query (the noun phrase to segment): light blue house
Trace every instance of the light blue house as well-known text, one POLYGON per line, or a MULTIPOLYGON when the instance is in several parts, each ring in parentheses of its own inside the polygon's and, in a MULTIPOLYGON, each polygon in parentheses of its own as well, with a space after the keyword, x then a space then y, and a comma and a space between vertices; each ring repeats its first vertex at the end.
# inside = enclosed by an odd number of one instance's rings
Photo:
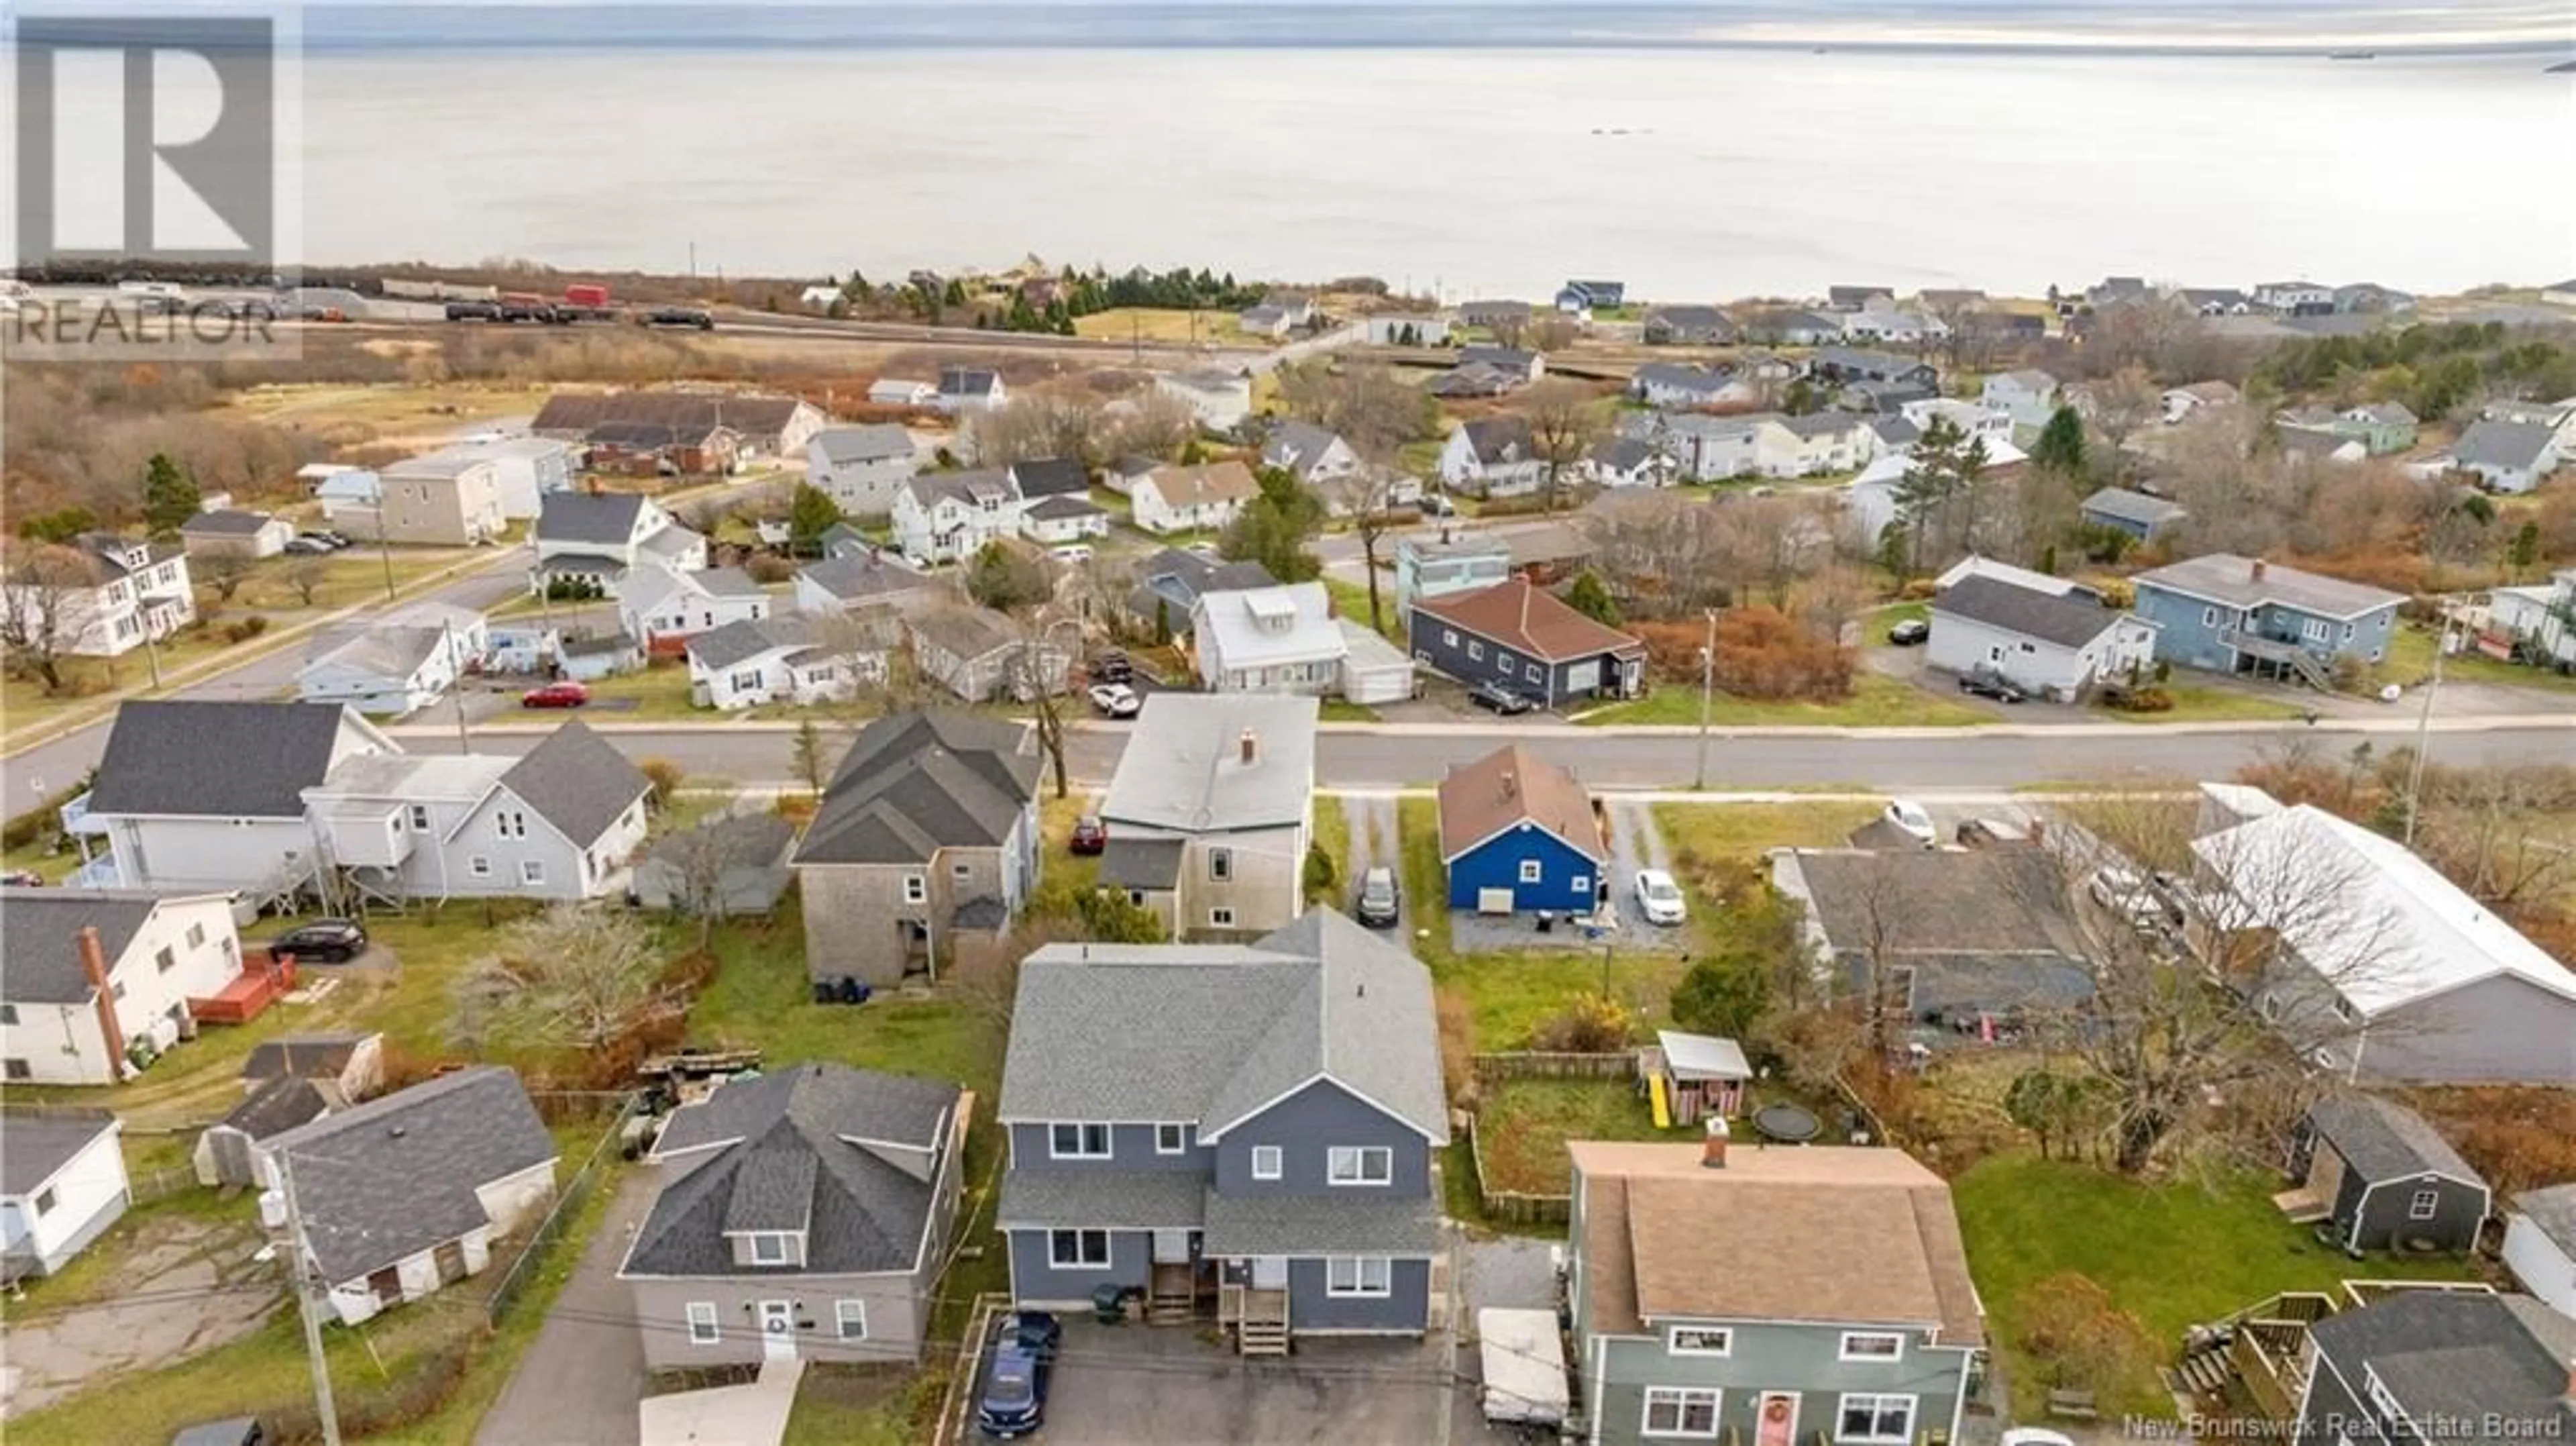
POLYGON ((1580 1141, 1570 1144, 1574 1172, 1568 1286, 1575 1368, 1592 1415, 1590 1441, 1603 1446, 1640 1446, 1673 1438, 1726 1441, 1745 1446, 1903 1446, 1958 1441, 1984 1346, 1983 1318, 1946 1183, 1898 1149, 1836 1146, 1729 1150, 1724 1120, 1709 1119, 1706 1145, 1580 1141))
POLYGON ((1512 744, 1469 764, 1454 767, 1439 786, 1441 845, 1450 908, 1497 914, 1544 910, 1568 913, 1590 912, 1608 875, 1609 859, 1592 801, 1571 774, 1512 744))
POLYGON ((998 1112, 1010 1149, 996 1216, 1007 1243, 1012 1298, 1023 1307, 1090 1310, 1101 1292, 1140 1300, 1153 1321, 1212 1320, 1246 1354, 1286 1354, 1292 1336, 1318 1334, 1422 1335, 1432 1320, 1432 1262, 1442 1245, 1430 1156, 1449 1140, 1430 980, 1424 965, 1335 912, 1319 908, 1249 945, 1047 945, 1022 962, 998 1112))
POLYGON ((2140 573, 2134 580, 2136 616, 2158 625, 2155 656, 2179 666, 2276 678, 2296 677, 2320 689, 2330 686, 2332 665, 2344 657, 2372 663, 2385 659, 2403 595, 2231 554, 2208 554, 2140 573))

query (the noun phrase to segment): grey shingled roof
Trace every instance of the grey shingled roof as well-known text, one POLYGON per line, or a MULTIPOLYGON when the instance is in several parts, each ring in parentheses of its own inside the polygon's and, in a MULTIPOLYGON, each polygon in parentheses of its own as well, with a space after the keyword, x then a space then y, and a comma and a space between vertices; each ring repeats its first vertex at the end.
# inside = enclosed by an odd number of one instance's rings
POLYGON ((662 1189, 628 1253, 621 1275, 669 1277, 903 1272, 915 1268, 937 1200, 938 1150, 954 1148, 953 1117, 962 1095, 956 1084, 811 1063, 726 1083, 704 1101, 675 1112, 654 1148, 656 1159, 702 1160, 662 1189), (807 1256, 801 1268, 737 1265, 726 1231, 804 1230, 807 1256), (930 1156, 921 1175, 888 1157, 916 1164, 930 1156))
POLYGON ((1279 422, 1263 445, 1261 456, 1264 465, 1289 470, 1301 478, 1309 476, 1314 466, 1340 438, 1334 431, 1308 421, 1293 418, 1279 422))
POLYGON ((2525 470, 2535 466, 2555 435, 2552 428, 2536 423, 2479 419, 2462 434, 2451 451, 2456 463, 2463 466, 2474 464, 2525 470))
POLYGON ((685 646, 690 660, 710 670, 723 670, 775 650, 808 648, 816 642, 813 628, 803 617, 791 616, 737 620, 691 638, 685 646))
POLYGON ((737 813, 700 823, 687 830, 661 836, 645 849, 642 857, 679 863, 695 848, 697 838, 713 833, 721 836, 721 842, 712 846, 717 856, 741 864, 766 866, 776 860, 794 837, 794 825, 774 812, 737 813))
POLYGON ((265 1080, 216 1122, 218 1127, 235 1130, 257 1142, 327 1115, 331 1100, 312 1080, 300 1077, 284 1076, 265 1080))
POLYGON ((1527 418, 1516 414, 1506 414, 1472 419, 1461 423, 1470 451, 1480 463, 1488 465, 1519 459, 1527 459, 1534 455, 1531 426, 1527 418))
POLYGON ((315 657, 307 668, 325 665, 339 666, 391 680, 408 680, 433 658, 447 642, 449 634, 444 628, 412 626, 376 626, 315 657))
POLYGON ((288 1035, 258 1044, 244 1062, 239 1075, 248 1084, 284 1077, 335 1078, 348 1066, 361 1044, 378 1037, 373 1033, 337 1032, 288 1035))
POLYGON ((851 601, 889 595, 933 586, 933 579, 887 552, 830 558, 807 565, 800 573, 838 600, 851 601))
POLYGON ((1071 496, 1079 497, 1087 493, 1090 483, 1089 469, 1081 460, 1070 458, 1054 458, 1013 463, 1009 471, 1024 498, 1071 496))
POLYGON ((1155 839, 1111 837, 1102 851, 1097 877, 1101 886, 1134 890, 1163 891, 1176 888, 1187 841, 1177 838, 1155 839))
POLYGON ((111 891, 59 888, 11 888, 0 911, 0 1000, 15 1004, 81 1004, 91 999, 92 991, 79 957, 78 938, 83 928, 96 927, 111 971, 153 912, 160 896, 142 891, 111 891))
POLYGON ((1316 698, 1246 694, 1194 695, 1156 693, 1145 700, 1100 810, 1104 819, 1171 829, 1209 831, 1282 826, 1304 819, 1311 803, 1318 704, 1316 698), (1256 742, 1255 762, 1242 760, 1242 739, 1248 732, 1256 742))
POLYGON ((951 499, 970 505, 985 497, 1006 498, 1018 496, 1009 471, 1000 467, 968 471, 918 473, 904 484, 906 489, 925 508, 935 506, 940 500, 951 499))
POLYGON ((15 1109, 0 1110, 0 1196, 22 1197, 35 1192, 79 1152, 117 1122, 109 1110, 68 1110, 56 1108, 40 1113, 15 1109))
POLYGON ((2568 1183, 2518 1193, 2511 1198, 2513 1208, 2525 1215, 2542 1234, 2572 1256, 2576 1256, 2576 1183, 2568 1183))
POLYGON ((1429 975, 1423 964, 1332 910, 1320 909, 1246 947, 1193 945, 1050 945, 1029 956, 1022 968, 999 1110, 1002 1120, 1131 1119, 1198 1122, 1206 1139, 1321 1075, 1438 1141, 1446 1142, 1447 1128, 1429 975), (1150 1051, 1128 1047, 1139 1038, 1155 1041, 1150 1051))
POLYGON ((629 541, 646 500, 636 493, 549 492, 542 500, 534 535, 538 540, 558 543, 567 542, 622 546, 629 541))
POLYGON ((996 1227, 1077 1225, 1088 1228, 1119 1229, 1172 1229, 1199 1228, 1209 1207, 1204 1174, 1187 1170, 1134 1171, 1022 1168, 1006 1172, 996 1217, 996 1227))
POLYGON ((325 1278, 334 1284, 353 1280, 490 1223, 476 1189, 557 1159, 558 1150, 514 1072, 481 1065, 449 1074, 290 1130, 267 1143, 289 1161, 309 1246, 325 1278))
POLYGON ((2311 1107, 2307 1118, 2318 1134, 2364 1180, 2375 1183, 2439 1174, 2482 1186, 2484 1180, 2420 1114, 2394 1101, 2368 1094, 2323 1099, 2311 1107))
POLYGON ((2176 503, 2130 489, 2105 487, 2089 495, 2080 506, 2083 511, 2151 527, 2162 526, 2185 515, 2186 510, 2176 503))
POLYGON ((2239 607, 2284 605, 2331 618, 2355 617, 2404 602, 2402 594, 2305 572, 2275 563, 2263 564, 2261 578, 2254 577, 2256 560, 2233 554, 2215 553, 2176 562, 2138 574, 2132 581, 2140 586, 2159 586, 2197 598, 2239 607))
POLYGON ((1223 1195, 1210 1191, 1205 1202, 1205 1251, 1220 1256, 1265 1255, 1376 1254, 1425 1257, 1437 1251, 1440 1234, 1438 1204, 1433 1196, 1387 1199, 1269 1195, 1223 1195))
POLYGON ((2410 1417, 2458 1423, 2445 1439, 2454 1446, 2499 1446, 2519 1438, 2500 1433, 2497 1422, 2537 1423, 2560 1419, 2569 1379, 2566 1357, 2576 1325, 2545 1310, 2518 1309, 2516 1300, 2483 1292, 2425 1291, 2396 1292, 2363 1308, 2341 1311, 2311 1325, 2310 1337, 2341 1378, 2358 1388, 2367 1366, 2410 1417))
POLYGON ((1057 521, 1101 515, 1104 510, 1084 496, 1072 494, 1058 494, 1044 497, 1029 508, 1025 515, 1034 521, 1057 521))
POLYGON ((945 847, 997 847, 1021 818, 1036 790, 1040 764, 1021 726, 952 710, 926 709, 877 718, 862 731, 840 763, 794 858, 796 864, 919 863, 945 847))
POLYGON ((281 702, 129 701, 119 708, 99 769, 91 803, 93 812, 108 814, 302 818, 302 790, 325 781, 344 714, 340 705, 281 702), (222 767, 206 767, 209 759, 221 760, 222 767))
POLYGON ((594 843, 629 807, 651 790, 651 780, 604 738, 577 719, 566 722, 501 776, 502 785, 542 816, 578 848, 594 843))
POLYGON ((179 529, 183 535, 219 536, 250 536, 268 526, 273 519, 269 515, 236 509, 217 509, 203 512, 189 519, 179 529))
POLYGON ((1939 593, 1929 605, 1937 627, 1940 616, 1949 615, 2068 648, 2081 648, 2119 623, 2123 615, 2084 598, 2043 593, 1994 577, 1972 574, 1939 593))
POLYGON ((902 426, 890 423, 827 428, 814 434, 810 443, 832 464, 882 460, 913 455, 915 449, 908 432, 902 426))

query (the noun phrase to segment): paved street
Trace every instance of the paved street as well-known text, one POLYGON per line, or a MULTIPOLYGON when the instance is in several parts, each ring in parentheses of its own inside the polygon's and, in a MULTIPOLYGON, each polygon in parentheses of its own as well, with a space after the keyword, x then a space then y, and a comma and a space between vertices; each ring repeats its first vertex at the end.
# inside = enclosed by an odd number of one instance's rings
POLYGON ((653 1203, 660 1176, 651 1168, 630 1170, 539 1333, 500 1398, 482 1420, 475 1439, 479 1446, 512 1446, 541 1441, 553 1446, 635 1446, 639 1439, 637 1404, 643 1394, 646 1365, 633 1317, 633 1294, 615 1278, 634 1233, 653 1203))

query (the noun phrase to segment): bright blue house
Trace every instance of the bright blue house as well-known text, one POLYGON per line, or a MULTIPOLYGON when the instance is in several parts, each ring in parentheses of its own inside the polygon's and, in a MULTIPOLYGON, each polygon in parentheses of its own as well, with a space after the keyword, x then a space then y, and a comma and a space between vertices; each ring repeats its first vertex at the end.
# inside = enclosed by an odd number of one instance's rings
POLYGON ((1608 856, 1596 812, 1584 789, 1569 773, 1541 760, 1517 744, 1451 771, 1439 788, 1441 843, 1451 908, 1493 913, 1547 910, 1574 913, 1591 911, 1608 882, 1608 856))
POLYGON ((2296 677, 2322 689, 2330 686, 2332 664, 2345 657, 2375 664, 2387 657, 2403 595, 2231 554, 2208 554, 2147 571, 2134 577, 2134 614, 2158 626, 2155 655, 2178 666, 2279 678, 2296 677))

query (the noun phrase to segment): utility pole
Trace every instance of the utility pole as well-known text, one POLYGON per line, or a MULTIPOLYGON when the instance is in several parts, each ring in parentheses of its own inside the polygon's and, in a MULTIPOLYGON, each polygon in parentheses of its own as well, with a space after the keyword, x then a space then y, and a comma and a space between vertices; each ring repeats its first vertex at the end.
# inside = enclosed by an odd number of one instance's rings
POLYGON ((323 1347, 319 1311, 311 1296, 311 1269, 304 1247, 305 1236, 292 1175, 291 1154, 284 1150, 275 1151, 289 1235, 284 1247, 302 1321, 316 1400, 325 1446, 342 1446, 326 1356, 323 1347))
POLYGON ((2441 626, 2437 639, 2432 678, 2426 689, 2420 713, 2409 777, 2403 843, 2411 849, 2415 838, 2420 807, 2420 792, 2429 746, 2430 725, 2441 682, 2450 636, 2451 613, 2449 598, 2437 599, 2441 626))
POLYGON ((394 574, 390 552, 389 533, 384 512, 386 497, 385 486, 380 477, 376 525, 387 600, 394 601, 397 596, 394 574))
POLYGON ((1702 690, 1694 789, 1703 790, 1707 787, 1707 762, 1713 695, 1714 634, 1717 612, 1714 608, 1705 610, 1707 629, 1706 643, 1701 650, 1702 674, 1702 690))
POLYGON ((442 618, 442 639, 451 672, 449 689, 454 708, 460 755, 470 753, 471 749, 464 697, 464 670, 458 654, 451 623, 442 618))
POLYGON ((147 662, 153 688, 158 690, 162 685, 157 656, 157 637, 150 616, 146 614, 143 624, 147 662))

